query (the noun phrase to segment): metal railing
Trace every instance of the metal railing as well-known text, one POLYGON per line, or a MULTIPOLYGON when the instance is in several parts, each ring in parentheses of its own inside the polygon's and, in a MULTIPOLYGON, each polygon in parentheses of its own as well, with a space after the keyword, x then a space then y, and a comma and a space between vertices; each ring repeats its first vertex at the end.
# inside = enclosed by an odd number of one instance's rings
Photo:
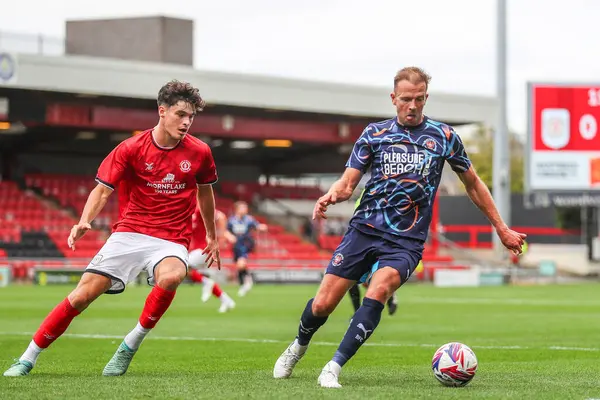
POLYGON ((53 37, 40 34, 21 33, 2 31, 0 29, 0 52, 7 52, 31 54, 46 55, 64 55, 65 53, 66 42, 63 38, 53 37))
POLYGON ((453 252, 453 257, 458 261, 467 262, 471 264, 488 267, 489 268, 498 268, 502 269, 511 267, 509 260, 495 254, 491 257, 483 257, 477 254, 471 249, 461 246, 456 242, 450 239, 441 232, 432 233, 433 236, 435 234, 439 241, 442 248, 445 248, 453 252))

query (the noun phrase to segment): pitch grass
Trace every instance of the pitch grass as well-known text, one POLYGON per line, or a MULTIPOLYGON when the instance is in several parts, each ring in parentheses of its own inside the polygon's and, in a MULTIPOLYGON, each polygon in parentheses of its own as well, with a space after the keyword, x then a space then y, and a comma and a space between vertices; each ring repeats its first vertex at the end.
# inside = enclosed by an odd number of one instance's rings
MULTIPOLYGON (((274 380, 271 375, 274 362, 295 335, 300 314, 306 302, 315 292, 317 286, 257 286, 246 298, 236 299, 238 307, 224 316, 217 313, 218 302, 213 298, 206 304, 200 303, 200 287, 182 286, 171 309, 144 343, 125 377, 103 378, 100 373, 125 334, 134 326, 149 288, 129 287, 123 295, 102 297, 72 324, 67 334, 41 356, 31 375, 24 378, 0 378, 0 399, 97 399, 270 398, 419 399, 423 398, 450 399, 577 399, 600 398, 600 285, 443 289, 417 284, 406 286, 399 291, 400 307, 396 316, 384 315, 378 329, 368 343, 342 371, 340 390, 318 388, 316 381, 320 370, 333 354, 351 315, 350 301, 345 300, 315 337, 315 341, 290 380, 274 380), (460 341, 472 347, 479 359, 479 371, 471 384, 463 388, 444 388, 434 379, 429 365, 436 347, 450 341, 460 341)), ((68 286, 50 287, 11 286, 0 290, 0 367, 4 370, 22 352, 44 315, 70 291, 68 286)))

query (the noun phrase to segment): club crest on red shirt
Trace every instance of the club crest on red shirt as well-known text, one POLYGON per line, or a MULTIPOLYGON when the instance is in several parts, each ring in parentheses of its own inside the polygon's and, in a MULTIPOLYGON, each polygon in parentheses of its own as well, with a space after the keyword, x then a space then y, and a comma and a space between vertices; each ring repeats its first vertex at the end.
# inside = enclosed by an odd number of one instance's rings
POLYGON ((191 163, 187 160, 183 160, 182 162, 181 160, 180 167, 181 171, 185 173, 189 172, 191 169, 191 163))

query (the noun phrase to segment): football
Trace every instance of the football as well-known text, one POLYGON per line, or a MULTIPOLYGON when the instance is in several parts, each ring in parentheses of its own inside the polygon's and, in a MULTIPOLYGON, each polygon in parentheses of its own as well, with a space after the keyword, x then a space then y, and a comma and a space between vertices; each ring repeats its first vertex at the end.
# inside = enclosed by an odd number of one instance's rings
POLYGON ((453 342, 442 345, 435 353, 432 360, 432 368, 435 378, 445 386, 456 387, 466 386, 474 377, 478 366, 478 362, 475 353, 467 346, 461 343, 456 342, 453 342))

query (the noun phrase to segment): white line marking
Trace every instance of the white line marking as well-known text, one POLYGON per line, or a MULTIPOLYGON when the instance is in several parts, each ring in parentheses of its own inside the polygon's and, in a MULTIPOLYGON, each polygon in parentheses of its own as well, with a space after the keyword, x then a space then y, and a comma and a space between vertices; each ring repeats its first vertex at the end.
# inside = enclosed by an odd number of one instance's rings
POLYGON ((515 298, 511 299, 501 298, 438 298, 416 297, 404 297, 401 302, 421 304, 468 304, 511 305, 544 306, 571 306, 575 307, 588 306, 600 306, 600 302, 596 301, 587 301, 565 300, 560 301, 556 300, 528 299, 521 299, 515 298))
MULTIPOLYGON (((145 340, 189 341, 214 342, 264 343, 288 344, 289 341, 270 339, 230 338, 225 337, 221 338, 201 337, 175 336, 158 336, 152 335, 145 340)), ((542 347, 511 345, 502 346, 498 345, 494 346, 483 345, 479 346, 475 345, 468 345, 473 349, 508 350, 525 350, 536 349, 558 351, 599 352, 600 348, 573 347, 553 346, 542 347)), ((438 348, 443 344, 434 344, 394 343, 365 343, 364 346, 379 347, 411 347, 438 348)), ((61 336, 73 338, 92 339, 112 339, 121 340, 125 337, 121 335, 91 334, 72 334, 66 333, 61 336)), ((32 332, 0 332, 0 336, 33 336, 32 332)), ((311 344, 322 346, 339 346, 339 343, 334 342, 312 341, 311 344)))
POLYGON ((600 350, 599 348, 587 348, 571 347, 555 346, 551 346, 547 349, 553 350, 572 351, 596 352, 600 350))

